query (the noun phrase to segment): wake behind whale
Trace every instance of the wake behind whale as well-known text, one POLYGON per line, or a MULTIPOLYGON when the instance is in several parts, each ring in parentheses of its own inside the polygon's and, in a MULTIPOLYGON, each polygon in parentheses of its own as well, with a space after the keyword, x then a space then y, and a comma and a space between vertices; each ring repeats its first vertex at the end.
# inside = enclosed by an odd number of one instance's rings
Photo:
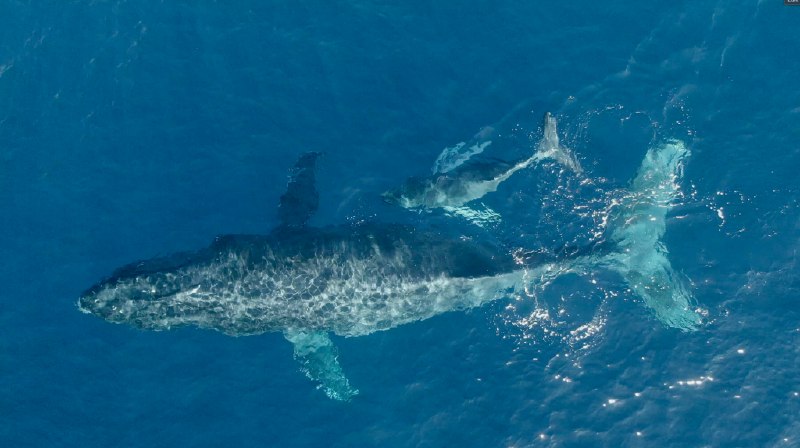
POLYGON ((307 153, 296 163, 286 192, 281 198, 279 217, 282 224, 268 235, 231 235, 219 237, 206 249, 138 262, 118 269, 110 277, 87 290, 78 300, 79 309, 114 323, 125 323, 142 329, 161 330, 188 325, 217 330, 235 336, 279 331, 294 345, 294 353, 303 371, 333 399, 347 400, 357 394, 342 371, 330 333, 345 337, 366 335, 448 312, 471 308, 515 294, 534 283, 545 283, 566 272, 585 272, 602 267, 618 270, 664 323, 688 330, 698 323, 697 317, 689 308, 689 297, 677 276, 666 275, 673 272, 663 251, 658 251, 665 216, 647 206, 662 207, 670 201, 660 184, 673 181, 681 158, 670 157, 676 146, 666 145, 652 152, 655 163, 644 166, 638 199, 622 209, 619 228, 611 240, 624 251, 580 252, 564 259, 542 258, 520 262, 504 247, 477 239, 455 238, 408 226, 375 223, 355 226, 308 227, 306 223, 316 210, 319 201, 313 174, 318 153, 307 153), (649 176, 650 169, 671 171, 649 176), (640 232, 648 238, 639 245, 640 232))

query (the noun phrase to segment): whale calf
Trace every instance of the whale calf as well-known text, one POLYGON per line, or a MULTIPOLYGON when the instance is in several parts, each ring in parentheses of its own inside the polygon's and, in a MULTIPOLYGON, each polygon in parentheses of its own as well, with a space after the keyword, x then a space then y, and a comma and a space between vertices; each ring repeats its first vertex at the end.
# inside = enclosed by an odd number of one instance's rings
MULTIPOLYGON (((664 219, 659 207, 668 206, 669 194, 659 185, 675 181, 668 173, 640 175, 642 191, 622 210, 617 231, 611 241, 623 250, 573 253, 569 258, 516 259, 508 249, 490 242, 467 238, 452 238, 436 232, 403 225, 375 223, 314 228, 306 225, 319 203, 314 171, 318 153, 306 153, 296 163, 278 209, 280 225, 267 235, 220 235, 205 249, 136 262, 118 269, 105 279, 85 291, 77 300, 80 311, 117 323, 149 330, 164 330, 184 326, 212 329, 234 336, 281 332, 292 345, 302 371, 332 399, 349 400, 358 393, 344 374, 330 334, 347 337, 366 335, 448 312, 477 307, 488 302, 517 294, 535 282, 547 282, 567 272, 582 273, 604 267, 618 270, 664 323, 688 330, 698 320, 689 307, 687 289, 679 284, 660 245, 664 219), (651 201, 651 194, 661 195, 651 201)), ((653 156, 652 169, 674 170, 674 158, 653 156)))
POLYGON ((481 131, 468 143, 463 142, 453 147, 446 148, 439 156, 434 164, 432 177, 411 177, 399 188, 385 192, 382 196, 386 202, 410 209, 432 209, 439 208, 455 210, 492 192, 496 191, 501 184, 517 172, 545 160, 552 160, 564 167, 578 174, 582 173, 581 165, 572 152, 561 145, 557 130, 557 120, 548 111, 543 118, 543 136, 532 155, 526 158, 510 162, 492 158, 475 157, 491 144, 488 130, 481 131))

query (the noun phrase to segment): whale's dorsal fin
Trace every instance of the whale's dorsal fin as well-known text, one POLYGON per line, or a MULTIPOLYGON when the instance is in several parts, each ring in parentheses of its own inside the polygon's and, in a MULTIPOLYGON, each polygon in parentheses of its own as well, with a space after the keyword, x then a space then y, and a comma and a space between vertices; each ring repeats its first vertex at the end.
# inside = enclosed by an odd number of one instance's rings
POLYGON ((337 351, 335 346, 326 332, 316 331, 307 331, 288 329, 284 333, 285 338, 294 345, 294 357, 301 365, 301 369, 310 379, 319 383, 318 388, 322 389, 329 398, 344 401, 348 401, 359 392, 351 387, 339 364, 337 351))
POLYGON ((583 171, 578 160, 571 150, 562 146, 558 135, 556 118, 550 113, 546 112, 544 116, 543 125, 543 136, 534 155, 530 160, 535 161, 547 160, 548 159, 554 161, 578 174, 582 174, 583 171))
POLYGON ((315 169, 316 159, 322 154, 318 152, 309 152, 302 154, 290 172, 290 177, 286 192, 281 196, 278 211, 278 217, 282 226, 291 227, 303 227, 317 210, 319 203, 319 195, 315 186, 315 169))
POLYGON ((557 130, 557 119, 549 112, 545 112, 543 120, 543 134, 542 145, 546 145, 551 148, 555 148, 560 146, 560 142, 557 130))

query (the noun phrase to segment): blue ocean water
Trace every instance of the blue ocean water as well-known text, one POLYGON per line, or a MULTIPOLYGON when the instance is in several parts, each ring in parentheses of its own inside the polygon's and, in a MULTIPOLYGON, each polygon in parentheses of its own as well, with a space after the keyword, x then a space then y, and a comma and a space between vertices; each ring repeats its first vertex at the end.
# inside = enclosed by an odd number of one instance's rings
POLYGON ((777 0, 710 2, 443 2, 329 1, 202 3, 149 1, 37 2, 0 1, 0 343, 0 444, 11 447, 158 446, 521 446, 797 446, 800 442, 800 280, 800 180, 799 10, 777 0), (562 140, 578 155, 592 183, 584 184, 550 164, 511 179, 484 202, 505 217, 499 232, 531 250, 586 242, 598 225, 590 213, 606 192, 627 188, 648 148, 665 138, 683 139, 692 151, 681 180, 684 197, 668 217, 665 241, 673 267, 686 277, 704 323, 694 332, 664 327, 616 276, 563 277, 529 303, 498 302, 358 338, 335 338, 342 366, 361 393, 349 403, 330 400, 300 373, 290 346, 280 334, 236 338, 192 328, 148 333, 77 312, 76 299, 83 290, 129 261, 205 246, 219 233, 268 233, 277 223, 275 210, 294 159, 308 150, 323 151, 317 178, 322 201, 313 225, 379 220, 455 226, 458 218, 393 209, 375 198, 412 175, 427 174, 440 151, 511 115, 516 156, 541 135, 540 118, 548 110, 558 117, 562 140))

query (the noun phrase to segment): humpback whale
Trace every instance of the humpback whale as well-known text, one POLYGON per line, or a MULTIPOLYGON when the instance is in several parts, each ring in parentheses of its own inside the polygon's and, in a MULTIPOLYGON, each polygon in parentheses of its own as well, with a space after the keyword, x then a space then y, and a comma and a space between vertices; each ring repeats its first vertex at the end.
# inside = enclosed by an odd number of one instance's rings
POLYGON ((547 112, 543 120, 543 136, 532 155, 526 158, 510 162, 492 158, 488 159, 475 157, 493 142, 487 138, 492 134, 486 130, 481 131, 468 143, 463 142, 453 147, 445 148, 434 164, 432 177, 411 177, 399 188, 385 192, 382 196, 386 202, 410 209, 430 209, 439 208, 455 210, 492 192, 496 191, 501 183, 508 179, 515 173, 545 160, 553 160, 568 169, 578 174, 583 173, 580 163, 571 151, 560 144, 555 116, 547 112))
POLYGON ((519 292, 532 284, 549 281, 561 274, 607 267, 618 270, 664 323, 688 330, 699 320, 688 307, 690 296, 670 267, 660 240, 664 230, 664 217, 660 207, 668 207, 670 196, 664 185, 674 185, 678 156, 661 153, 675 148, 655 152, 634 187, 642 187, 623 208, 613 242, 623 250, 575 253, 564 259, 539 257, 519 261, 508 249, 490 242, 467 238, 452 238, 437 232, 404 225, 376 223, 319 227, 307 226, 320 201, 315 185, 315 166, 319 153, 305 153, 293 166, 286 192, 281 196, 278 210, 279 226, 266 235, 220 235, 205 249, 135 262, 120 268, 79 296, 78 309, 111 322, 149 330, 165 330, 182 326, 194 326, 236 336, 281 332, 292 345, 302 371, 332 399, 349 400, 358 393, 343 372, 330 334, 346 337, 366 335, 452 311, 469 309, 519 292), (672 171, 651 174, 652 169, 672 171))

